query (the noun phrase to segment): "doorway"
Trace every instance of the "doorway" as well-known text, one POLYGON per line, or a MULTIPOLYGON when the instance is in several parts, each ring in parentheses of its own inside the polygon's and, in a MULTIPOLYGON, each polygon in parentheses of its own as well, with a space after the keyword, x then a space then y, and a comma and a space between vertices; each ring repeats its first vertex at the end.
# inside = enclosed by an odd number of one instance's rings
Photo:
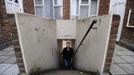
MULTIPOLYGON (((58 45, 59 57, 60 58, 59 61, 59 65, 62 70, 63 68, 63 58, 61 54, 63 50, 64 47, 66 47, 66 42, 70 42, 72 48, 75 50, 75 39, 58 39, 57 42, 58 40, 58 45)), ((73 62, 74 62, 74 61, 73 60, 73 62)), ((72 64, 73 64, 73 63, 72 62, 72 64)))

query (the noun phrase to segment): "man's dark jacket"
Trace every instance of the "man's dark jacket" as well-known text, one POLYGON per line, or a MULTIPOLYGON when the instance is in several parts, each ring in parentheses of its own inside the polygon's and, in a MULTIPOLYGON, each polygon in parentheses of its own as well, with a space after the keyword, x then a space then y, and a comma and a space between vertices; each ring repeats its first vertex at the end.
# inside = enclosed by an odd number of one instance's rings
POLYGON ((66 60, 71 60, 72 56, 73 58, 74 52, 73 48, 68 47, 70 48, 65 47, 62 52, 63 58, 68 59, 66 60))

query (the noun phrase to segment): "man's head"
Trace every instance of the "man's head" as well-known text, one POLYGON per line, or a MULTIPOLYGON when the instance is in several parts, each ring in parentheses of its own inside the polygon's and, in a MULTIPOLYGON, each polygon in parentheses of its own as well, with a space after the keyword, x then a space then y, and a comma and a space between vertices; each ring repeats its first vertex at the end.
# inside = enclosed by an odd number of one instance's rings
POLYGON ((70 47, 71 43, 70 45, 70 42, 66 42, 66 47, 70 47))

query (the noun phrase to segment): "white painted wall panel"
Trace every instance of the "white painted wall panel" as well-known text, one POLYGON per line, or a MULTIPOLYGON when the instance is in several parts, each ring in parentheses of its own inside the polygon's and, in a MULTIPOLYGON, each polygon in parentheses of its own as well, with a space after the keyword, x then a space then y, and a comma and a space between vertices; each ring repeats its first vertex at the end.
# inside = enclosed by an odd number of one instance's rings
POLYGON ((117 38, 116 41, 119 41, 120 39, 121 34, 123 25, 124 13, 125 15, 126 2, 128 0, 110 0, 110 5, 109 14, 115 14, 120 16, 120 22, 118 30, 117 38))
POLYGON ((76 21, 74 20, 56 20, 57 28, 57 38, 60 39, 76 39, 76 21))
POLYGON ((55 20, 49 20, 38 17, 32 15, 16 13, 18 14, 15 15, 16 19, 17 27, 18 31, 20 44, 23 56, 24 64, 25 64, 26 72, 28 73, 34 68, 40 68, 44 70, 58 68, 58 63, 57 38, 60 39, 76 39, 76 47, 77 47, 88 28, 92 22, 93 19, 97 19, 97 24, 96 24, 93 26, 98 28, 96 29, 98 30, 92 29, 83 43, 84 45, 81 46, 75 58, 75 64, 76 68, 81 69, 87 71, 99 71, 101 74, 103 71, 103 69, 105 61, 106 55, 109 39, 111 26, 112 16, 110 15, 95 17, 91 17, 86 19, 80 20, 74 21, 76 20, 59 20, 53 21, 55 20))
POLYGON ((5 0, 6 12, 6 13, 11 14, 13 14, 17 12, 23 13, 24 12, 23 7, 23 0, 5 0))
POLYGON ((76 44, 76 48, 85 34, 91 23, 93 19, 97 19, 97 24, 94 25, 94 27, 97 27, 97 30, 93 29, 91 30, 86 38, 83 43, 85 45, 81 45, 81 46, 78 51, 78 54, 77 52, 75 59, 76 57, 76 59, 75 63, 77 68, 80 69, 88 71, 96 71, 94 72, 99 71, 101 74, 103 70, 103 69, 106 56, 107 49, 109 40, 111 25, 111 17, 113 16, 109 15, 108 16, 104 16, 98 17, 88 18, 83 20, 79 20, 77 23, 77 28, 76 26, 77 30, 76 44))
POLYGON ((23 56, 24 64, 25 64, 26 72, 29 73, 32 69, 39 68, 43 69, 44 70, 57 68, 58 66, 57 46, 56 31, 56 21, 50 20, 45 19, 31 15, 25 14, 16 13, 18 14, 15 14, 15 15, 17 26, 19 37, 20 44, 23 56))

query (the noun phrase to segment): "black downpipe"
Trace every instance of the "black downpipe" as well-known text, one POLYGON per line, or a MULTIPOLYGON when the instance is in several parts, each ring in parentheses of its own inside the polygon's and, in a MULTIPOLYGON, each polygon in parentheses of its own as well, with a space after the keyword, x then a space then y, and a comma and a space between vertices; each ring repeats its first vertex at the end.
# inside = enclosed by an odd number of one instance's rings
POLYGON ((74 54, 75 55, 78 50, 87 36, 90 31, 95 23, 97 23, 97 20, 93 20, 86 33, 78 46, 75 51, 74 54))

